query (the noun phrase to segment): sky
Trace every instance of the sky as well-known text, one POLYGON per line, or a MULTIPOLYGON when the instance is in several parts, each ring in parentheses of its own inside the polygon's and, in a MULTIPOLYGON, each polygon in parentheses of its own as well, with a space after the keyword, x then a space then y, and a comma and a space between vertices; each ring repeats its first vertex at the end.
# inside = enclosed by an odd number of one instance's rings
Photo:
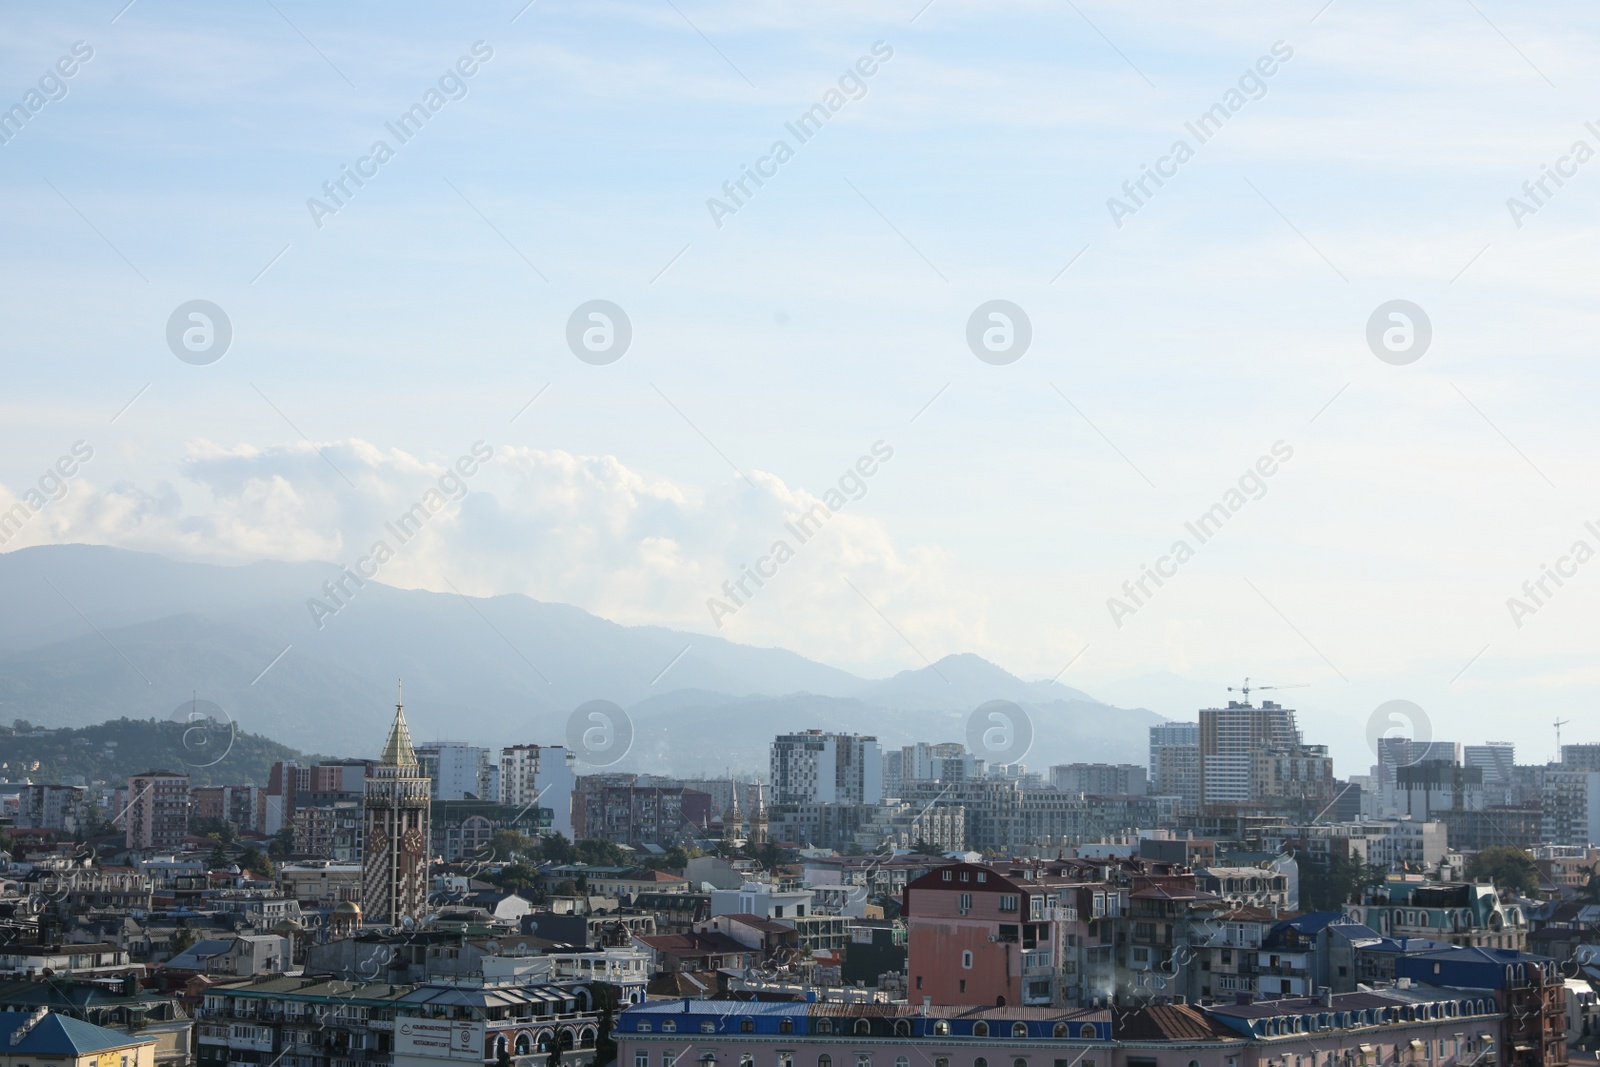
POLYGON ((1517 741, 1523 762, 1552 758, 1557 716, 1569 742, 1595 736, 1600 530, 1593 410, 1600 138, 1593 7, 1477 1, 1220 3, 517 1, 457 5, 111 2, 8 8, 0 17, 0 108, 0 164, 5 386, 0 401, 0 508, 28 511, 2 548, 85 541, 231 564, 266 558, 357 563, 389 522, 443 483, 447 502, 379 577, 398 586, 565 601, 621 623, 656 623, 797 652, 872 677, 963 653, 1171 714, 1230 683, 1291 684, 1308 741, 1332 745, 1342 773, 1360 770, 1381 704, 1410 700, 1418 732, 1436 739, 1517 741), (494 458, 449 478, 480 441, 494 458), (785 524, 813 515, 804 542, 785 524))

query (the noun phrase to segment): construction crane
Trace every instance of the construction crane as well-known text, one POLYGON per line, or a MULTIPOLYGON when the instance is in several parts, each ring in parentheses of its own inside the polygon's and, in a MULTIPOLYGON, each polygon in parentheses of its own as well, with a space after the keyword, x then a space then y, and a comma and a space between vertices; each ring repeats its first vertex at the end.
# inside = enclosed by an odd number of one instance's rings
POLYGON ((1561 720, 1559 719, 1554 722, 1557 746, 1556 758, 1559 763, 1562 759, 1561 742, 1561 736, 1560 732, 1562 726, 1568 724, 1571 720, 1561 720))
POLYGON ((1229 692, 1238 691, 1242 692, 1245 705, 1249 705, 1249 695, 1252 689, 1263 690, 1274 690, 1309 687, 1309 683, 1276 686, 1270 685, 1251 686, 1248 675, 1241 687, 1227 687, 1229 692))

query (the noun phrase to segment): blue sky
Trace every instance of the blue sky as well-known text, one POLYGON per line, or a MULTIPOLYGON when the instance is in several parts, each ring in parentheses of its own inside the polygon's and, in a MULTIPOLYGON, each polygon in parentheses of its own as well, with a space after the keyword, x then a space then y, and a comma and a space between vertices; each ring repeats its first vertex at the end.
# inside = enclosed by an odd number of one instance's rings
POLYGON ((399 585, 565 600, 619 621, 661 623, 794 650, 870 675, 972 650, 1026 677, 1049 677, 1157 706, 1172 687, 1126 680, 1165 671, 1211 687, 1243 677, 1298 683, 1309 733, 1355 771, 1367 715, 1385 699, 1415 700, 1440 738, 1519 740, 1525 759, 1550 755, 1550 719, 1591 709, 1600 564, 1581 568, 1517 627, 1505 602, 1582 537, 1595 547, 1593 299, 1600 160, 1580 167, 1517 227, 1505 202, 1591 134, 1596 13, 1578 5, 1310 3, 571 3, 424 5, 113 2, 6 11, 0 36, 0 104, 17 102, 81 40, 94 54, 0 151, 6 374, 0 435, 0 502, 7 506, 80 439, 95 455, 7 547, 80 540, 234 563, 263 557, 351 561, 478 439, 498 456, 382 577, 399 585), (865 488, 719 631, 705 603, 879 440, 894 450, 865 488), (894 55, 737 213, 716 225, 705 205, 880 42, 894 55), (306 205, 481 40, 494 55, 319 229, 306 205), (1294 456, 1133 615, 1115 622, 1107 605, 1280 440, 1294 456), (980 362, 965 343, 967 316, 993 298, 1016 302, 1033 323, 1030 350, 1006 367, 980 362), (1418 303, 1434 325, 1430 350, 1409 366, 1380 362, 1364 340, 1369 315, 1394 298, 1418 303), (223 307, 234 339, 220 361, 194 367, 167 350, 167 317, 193 298, 223 307), (594 298, 622 306, 634 333, 623 359, 595 367, 566 348, 568 315, 594 298), (1276 46, 1293 53, 1204 145, 1184 130, 1276 46), (1119 228, 1106 203, 1183 136, 1195 155, 1119 228))

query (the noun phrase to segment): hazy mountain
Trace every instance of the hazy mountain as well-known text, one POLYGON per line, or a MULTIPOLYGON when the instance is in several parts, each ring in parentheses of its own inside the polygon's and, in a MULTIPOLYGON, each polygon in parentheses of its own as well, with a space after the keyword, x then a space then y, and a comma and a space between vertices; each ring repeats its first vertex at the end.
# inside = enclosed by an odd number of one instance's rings
POLYGON ((768 741, 779 731, 818 728, 876 733, 886 746, 924 740, 966 740, 968 717, 978 705, 1001 698, 1023 706, 1035 729, 1028 764, 1107 759, 1142 762, 1150 712, 1117 710, 1065 685, 1024 681, 975 655, 963 654, 883 680, 867 680, 780 649, 761 649, 663 627, 624 627, 572 607, 515 595, 473 598, 366 583, 318 628, 305 603, 340 573, 330 564, 264 562, 235 568, 95 546, 46 546, 0 554, 0 595, 12 610, 0 617, 0 722, 22 718, 43 726, 80 726, 115 718, 171 718, 191 696, 217 703, 244 728, 302 749, 349 755, 375 755, 392 713, 396 676, 404 676, 408 719, 418 740, 450 738, 495 745, 523 741, 562 743, 573 708, 600 698, 628 708, 636 728, 632 754, 615 769, 681 772, 765 769, 768 741))

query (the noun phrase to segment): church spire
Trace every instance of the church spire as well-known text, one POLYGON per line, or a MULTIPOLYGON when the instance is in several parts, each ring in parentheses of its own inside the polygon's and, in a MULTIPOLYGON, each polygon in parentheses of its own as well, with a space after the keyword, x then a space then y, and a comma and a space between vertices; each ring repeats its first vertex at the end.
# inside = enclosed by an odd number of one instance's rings
POLYGON ((406 721, 403 714, 403 689, 397 681, 397 702, 395 706, 396 715, 381 755, 379 761, 382 765, 415 767, 418 763, 406 721))

